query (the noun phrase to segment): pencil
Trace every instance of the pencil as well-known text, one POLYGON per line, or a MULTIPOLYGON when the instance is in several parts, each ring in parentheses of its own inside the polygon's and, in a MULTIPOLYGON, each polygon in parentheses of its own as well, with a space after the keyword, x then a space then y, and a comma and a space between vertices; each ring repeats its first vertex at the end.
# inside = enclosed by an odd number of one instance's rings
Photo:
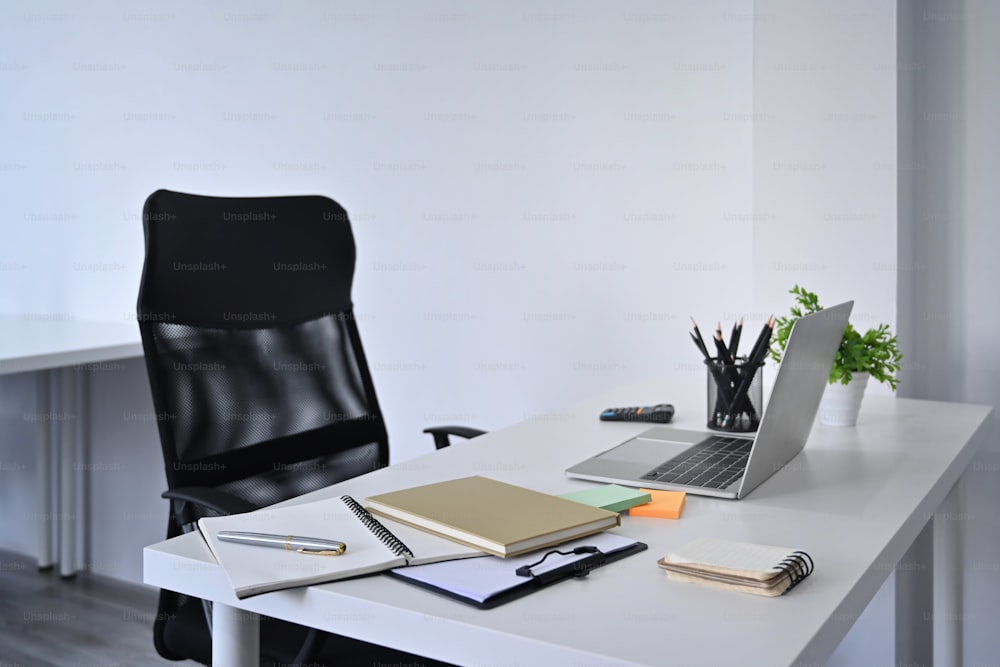
POLYGON ((692 339, 704 357, 706 361, 711 361, 711 356, 708 351, 703 341, 693 332, 689 332, 692 339))
POLYGON ((738 347, 741 336, 743 322, 743 318, 741 317, 738 322, 734 324, 728 348, 730 353, 735 360, 738 355, 738 347))
POLYGON ((728 364, 732 362, 732 358, 723 338, 721 328, 721 323, 719 323, 715 333, 714 339, 720 362, 728 364))
POLYGON ((704 358, 709 371, 715 380, 717 392, 716 421, 720 425, 725 415, 729 413, 731 405, 731 394, 728 381, 723 374, 722 370, 713 359, 706 346, 697 325, 692 316, 691 320, 693 331, 689 332, 692 339, 704 358))
POLYGON ((774 326, 774 318, 772 314, 768 319, 762 328, 754 344, 751 349, 748 359, 757 356, 761 346, 766 344, 765 340, 769 343, 770 336, 774 326))
POLYGON ((706 357, 710 358, 705 344, 699 328, 692 316, 691 321, 693 329, 692 337, 695 338, 695 342, 699 349, 704 353, 706 357))
POLYGON ((758 369, 766 355, 772 331, 775 323, 772 315, 765 324, 760 333, 751 353, 743 367, 744 372, 741 380, 733 393, 729 411, 724 419, 724 427, 733 424, 737 413, 742 411, 747 413, 748 418, 752 420, 756 417, 756 411, 751 401, 747 401, 747 395, 758 369))

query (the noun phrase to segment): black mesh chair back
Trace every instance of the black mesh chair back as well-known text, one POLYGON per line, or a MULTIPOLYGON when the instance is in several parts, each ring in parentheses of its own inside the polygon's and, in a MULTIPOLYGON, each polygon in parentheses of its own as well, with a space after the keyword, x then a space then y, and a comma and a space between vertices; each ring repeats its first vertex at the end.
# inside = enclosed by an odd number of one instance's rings
POLYGON ((144 209, 146 253, 138 304, 138 315, 169 487, 213 487, 261 507, 387 465, 388 449, 386 432, 352 311, 351 292, 356 250, 346 211, 333 200, 319 196, 252 198, 204 197, 160 190, 149 196, 144 209))
MULTIPOLYGON (((351 293, 356 250, 347 214, 334 200, 317 196, 250 198, 207 197, 160 190, 149 196, 143 211, 146 251, 138 302, 138 318, 157 419, 172 507, 167 537, 176 535, 202 515, 266 506, 372 470, 388 464, 387 435, 353 315, 351 293), (210 497, 223 503, 185 501, 210 497)), ((153 633, 157 649, 164 657, 210 660, 210 639, 201 601, 163 591, 153 633), (201 636, 192 637, 191 625, 200 626, 201 636)), ((270 641, 268 627, 262 622, 262 651, 270 641)), ((289 655, 302 657, 293 647, 289 655)), ((303 636, 292 636, 292 646, 303 636)))

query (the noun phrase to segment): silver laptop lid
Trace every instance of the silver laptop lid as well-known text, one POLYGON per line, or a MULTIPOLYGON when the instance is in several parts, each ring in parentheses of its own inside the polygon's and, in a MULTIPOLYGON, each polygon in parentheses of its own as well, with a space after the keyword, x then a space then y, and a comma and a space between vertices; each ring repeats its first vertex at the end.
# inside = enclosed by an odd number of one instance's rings
POLYGON ((743 497, 768 478, 803 449, 810 432, 853 306, 853 300, 798 319, 794 324, 764 413, 758 428, 755 441, 736 497, 743 497))

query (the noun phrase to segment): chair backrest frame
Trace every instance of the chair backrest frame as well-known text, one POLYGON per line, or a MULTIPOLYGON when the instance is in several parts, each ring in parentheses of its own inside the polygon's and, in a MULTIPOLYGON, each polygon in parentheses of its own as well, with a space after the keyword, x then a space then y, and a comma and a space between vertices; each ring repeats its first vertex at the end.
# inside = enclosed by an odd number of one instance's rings
POLYGON ((148 197, 142 214, 146 247, 137 311, 169 488, 192 486, 222 487, 257 504, 267 504, 389 464, 387 434, 355 319, 350 295, 357 254, 347 212, 332 199, 316 196, 264 197, 210 197, 159 190, 148 197), (266 479, 272 490, 257 494, 247 487, 266 479))

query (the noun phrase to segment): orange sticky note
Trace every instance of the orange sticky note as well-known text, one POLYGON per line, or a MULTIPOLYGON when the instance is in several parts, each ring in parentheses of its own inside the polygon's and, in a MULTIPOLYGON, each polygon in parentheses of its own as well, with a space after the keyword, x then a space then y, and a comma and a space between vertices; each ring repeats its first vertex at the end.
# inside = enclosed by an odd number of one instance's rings
POLYGON ((648 493, 652 496, 652 502, 630 508, 629 512, 630 516, 639 516, 676 519, 680 518, 686 497, 686 492, 643 489, 639 490, 648 493))

